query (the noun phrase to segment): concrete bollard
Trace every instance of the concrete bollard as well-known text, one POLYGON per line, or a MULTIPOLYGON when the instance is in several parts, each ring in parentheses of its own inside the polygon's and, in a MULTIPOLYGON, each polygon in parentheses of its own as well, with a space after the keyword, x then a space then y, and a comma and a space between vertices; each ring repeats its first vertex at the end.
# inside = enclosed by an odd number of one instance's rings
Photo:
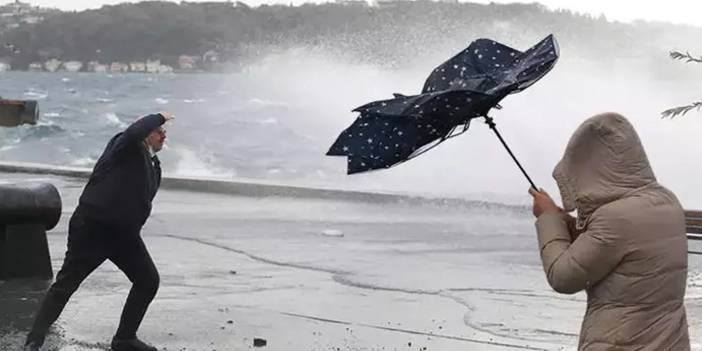
POLYGON ((27 278, 51 279, 53 276, 46 232, 56 226, 60 218, 62 206, 60 196, 56 188, 50 184, 23 184, 21 185, 0 185, 0 280, 27 278))

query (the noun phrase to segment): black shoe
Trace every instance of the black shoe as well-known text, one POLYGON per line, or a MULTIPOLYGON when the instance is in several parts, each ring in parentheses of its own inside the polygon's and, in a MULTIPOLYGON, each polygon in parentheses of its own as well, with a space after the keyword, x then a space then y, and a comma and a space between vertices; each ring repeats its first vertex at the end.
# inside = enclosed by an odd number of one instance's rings
POLYGON ((42 346, 35 342, 29 342, 24 346, 23 351, 39 351, 41 347, 42 346))
POLYGON ((154 347, 143 342, 136 338, 132 339, 117 339, 113 338, 111 344, 111 350, 114 351, 157 351, 157 348, 154 347))

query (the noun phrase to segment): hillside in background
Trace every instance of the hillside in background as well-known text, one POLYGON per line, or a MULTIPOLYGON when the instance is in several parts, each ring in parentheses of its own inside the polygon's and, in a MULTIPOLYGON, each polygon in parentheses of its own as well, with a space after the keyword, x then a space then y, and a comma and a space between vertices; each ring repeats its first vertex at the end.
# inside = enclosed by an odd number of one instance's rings
POLYGON ((182 54, 191 56, 201 68, 212 69, 236 68, 270 51, 300 47, 327 52, 350 60, 392 67, 402 66, 413 58, 431 51, 452 51, 479 37, 490 37, 523 49, 549 33, 555 33, 563 49, 584 59, 657 57, 672 49, 695 50, 701 47, 702 28, 661 23, 638 22, 630 24, 612 22, 603 17, 595 17, 564 11, 552 11, 538 4, 491 4, 421 1, 382 1, 373 6, 357 1, 295 6, 282 5, 250 7, 241 2, 177 3, 152 1, 103 7, 99 9, 77 12, 48 11, 37 21, 18 23, 0 33, 0 39, 4 45, 0 58, 16 69, 25 69, 33 62, 45 62, 51 59, 86 62, 93 61, 102 63, 159 60, 170 65, 177 65, 182 54))

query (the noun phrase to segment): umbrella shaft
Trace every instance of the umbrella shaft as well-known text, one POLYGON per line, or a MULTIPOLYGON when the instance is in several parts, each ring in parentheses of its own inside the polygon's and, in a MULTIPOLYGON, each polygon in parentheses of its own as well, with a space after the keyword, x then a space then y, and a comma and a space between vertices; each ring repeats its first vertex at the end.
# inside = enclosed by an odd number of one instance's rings
POLYGON ((520 163, 509 147, 504 140, 499 132, 496 128, 496 125, 491 117, 485 116, 485 123, 489 125, 490 129, 492 129, 504 147, 517 165, 530 184, 533 189, 538 190, 538 189, 530 177, 520 163))

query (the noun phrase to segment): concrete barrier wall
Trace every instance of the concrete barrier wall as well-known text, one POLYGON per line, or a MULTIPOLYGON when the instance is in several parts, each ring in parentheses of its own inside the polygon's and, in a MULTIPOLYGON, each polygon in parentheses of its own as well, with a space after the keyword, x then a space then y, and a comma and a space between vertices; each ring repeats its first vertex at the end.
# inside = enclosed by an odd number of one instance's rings
MULTIPOLYGON (((396 203, 421 206, 422 205, 496 209, 524 212, 529 210, 526 206, 510 205, 494 202, 471 200, 456 198, 437 198, 399 194, 345 190, 316 187, 310 187, 261 181, 243 180, 225 180, 164 175, 162 182, 162 188, 169 189, 234 195, 252 197, 269 197, 273 196, 318 199, 327 199, 373 203, 396 203)), ((44 174, 87 179, 91 173, 91 169, 24 163, 16 163, 0 162, 0 172, 11 173, 21 173, 44 174)))

